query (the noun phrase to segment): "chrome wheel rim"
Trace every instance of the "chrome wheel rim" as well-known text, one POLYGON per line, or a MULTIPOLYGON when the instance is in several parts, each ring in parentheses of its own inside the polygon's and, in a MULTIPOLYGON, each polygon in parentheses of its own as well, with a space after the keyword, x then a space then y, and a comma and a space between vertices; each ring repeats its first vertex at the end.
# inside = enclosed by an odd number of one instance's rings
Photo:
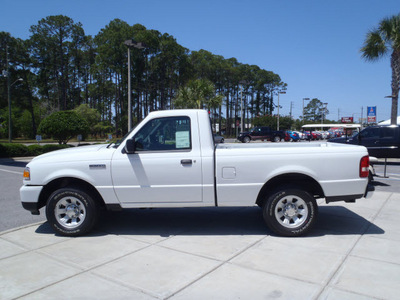
POLYGON ((84 221, 86 217, 86 209, 82 201, 75 197, 64 197, 58 201, 54 211, 57 222, 64 227, 71 229, 73 229, 81 225, 84 221))
POLYGON ((306 220, 308 216, 309 212, 306 202, 301 198, 297 196, 293 195, 288 195, 279 200, 275 208, 275 216, 278 222, 283 226, 287 228, 295 228, 301 226, 306 220))

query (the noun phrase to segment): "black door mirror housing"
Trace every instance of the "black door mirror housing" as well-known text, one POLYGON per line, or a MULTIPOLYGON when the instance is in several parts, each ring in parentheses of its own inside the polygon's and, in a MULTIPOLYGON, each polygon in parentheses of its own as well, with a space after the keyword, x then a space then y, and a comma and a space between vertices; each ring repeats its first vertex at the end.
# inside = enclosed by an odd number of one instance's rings
POLYGON ((126 140, 126 143, 124 148, 125 152, 125 153, 130 154, 134 154, 135 152, 135 139, 134 138, 126 140))

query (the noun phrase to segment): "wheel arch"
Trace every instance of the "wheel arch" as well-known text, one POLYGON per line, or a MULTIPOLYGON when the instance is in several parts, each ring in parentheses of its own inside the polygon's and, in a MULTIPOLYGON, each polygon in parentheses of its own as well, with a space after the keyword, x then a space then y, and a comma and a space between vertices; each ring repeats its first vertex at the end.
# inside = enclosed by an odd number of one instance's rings
POLYGON ((319 183, 313 178, 307 175, 299 173, 289 173, 285 174, 278 175, 272 178, 264 184, 259 193, 256 202, 257 205, 262 206, 264 202, 268 195, 272 193, 278 188, 282 186, 287 185, 297 186, 309 192, 315 198, 321 198, 325 197, 323 190, 319 183))
POLYGON ((46 206, 48 199, 52 193, 58 189, 66 187, 73 187, 81 189, 85 192, 91 195, 96 202, 101 208, 105 208, 105 203, 102 197, 95 187, 86 181, 77 178, 71 177, 64 177, 62 178, 58 178, 51 181, 44 186, 40 194, 39 199, 39 208, 46 206))

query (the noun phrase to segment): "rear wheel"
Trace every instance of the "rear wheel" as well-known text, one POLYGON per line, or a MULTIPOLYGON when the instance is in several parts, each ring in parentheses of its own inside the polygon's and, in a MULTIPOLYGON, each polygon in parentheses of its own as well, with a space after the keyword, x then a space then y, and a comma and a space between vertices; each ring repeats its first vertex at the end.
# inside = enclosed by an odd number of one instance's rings
POLYGON ((275 142, 280 142, 281 140, 279 136, 275 136, 273 140, 275 142))
POLYGON ((46 208, 46 216, 48 221, 51 225, 60 235, 69 236, 77 236, 82 235, 90 231, 94 226, 97 221, 98 215, 98 209, 96 203, 92 197, 88 194, 79 189, 71 187, 66 187, 55 191, 49 198, 46 208))
POLYGON ((294 186, 282 186, 269 195, 266 200, 263 207, 263 216, 266 223, 270 229, 278 235, 287 236, 298 236, 305 235, 313 226, 317 217, 318 208, 315 199, 306 191, 294 186))

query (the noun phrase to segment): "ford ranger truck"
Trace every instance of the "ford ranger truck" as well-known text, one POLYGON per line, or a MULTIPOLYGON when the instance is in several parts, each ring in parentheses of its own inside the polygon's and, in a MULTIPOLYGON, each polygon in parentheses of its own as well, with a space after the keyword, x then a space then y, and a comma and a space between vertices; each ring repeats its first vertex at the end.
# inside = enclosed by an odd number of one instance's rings
POLYGON ((272 232, 284 236, 298 236, 307 234, 316 222, 318 208, 316 198, 325 198, 325 202, 341 201, 352 202, 367 195, 369 160, 367 149, 363 146, 321 143, 284 144, 280 143, 234 144, 214 144, 210 120, 207 112, 202 110, 170 110, 152 112, 124 138, 115 144, 86 146, 56 151, 38 156, 29 163, 24 172, 23 185, 20 190, 22 206, 33 214, 39 214, 39 209, 44 207, 47 219, 57 233, 66 236, 78 236, 89 232, 99 219, 99 209, 118 210, 127 208, 186 207, 237 207, 260 206, 264 220, 272 232))

